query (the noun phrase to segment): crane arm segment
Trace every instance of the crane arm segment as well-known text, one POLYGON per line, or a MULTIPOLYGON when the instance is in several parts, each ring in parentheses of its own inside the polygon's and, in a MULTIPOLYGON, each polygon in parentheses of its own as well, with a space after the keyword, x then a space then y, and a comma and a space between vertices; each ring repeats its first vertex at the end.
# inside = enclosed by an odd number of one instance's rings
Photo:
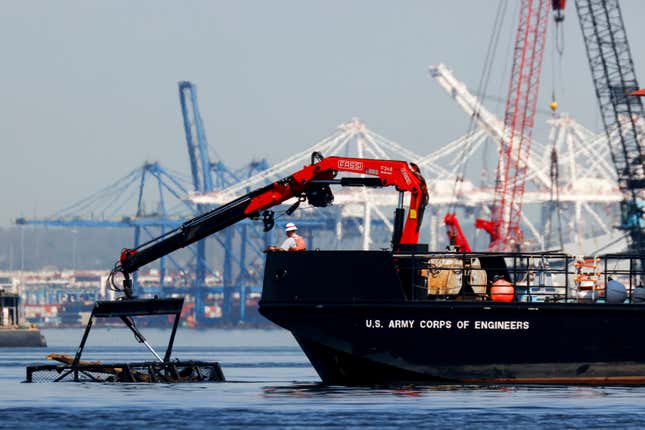
POLYGON ((447 214, 444 218, 444 223, 447 227, 447 232, 451 243, 458 247, 459 251, 467 253, 473 252, 467 239, 462 230, 458 220, 455 213, 453 212, 447 214))

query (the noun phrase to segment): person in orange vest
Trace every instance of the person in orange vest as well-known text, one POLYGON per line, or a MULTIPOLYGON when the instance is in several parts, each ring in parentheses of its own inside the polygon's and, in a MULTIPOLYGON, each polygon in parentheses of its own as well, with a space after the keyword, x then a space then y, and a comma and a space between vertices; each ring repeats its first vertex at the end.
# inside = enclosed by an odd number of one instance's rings
POLYGON ((306 251, 306 244, 303 238, 299 235, 297 233, 298 228, 295 224, 290 222, 285 225, 285 231, 287 238, 280 247, 281 250, 286 251, 306 251))
POLYGON ((285 225, 285 232, 287 237, 281 246, 271 246, 267 247, 267 251, 288 251, 292 252, 297 251, 306 251, 306 244, 304 240, 301 236, 297 234, 297 226, 293 223, 290 222, 285 225))

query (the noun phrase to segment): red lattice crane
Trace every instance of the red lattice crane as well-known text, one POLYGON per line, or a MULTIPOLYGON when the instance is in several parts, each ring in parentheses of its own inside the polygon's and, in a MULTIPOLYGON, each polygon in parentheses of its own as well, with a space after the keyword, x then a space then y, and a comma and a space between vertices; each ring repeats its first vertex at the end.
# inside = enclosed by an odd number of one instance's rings
POLYGON ((521 214, 527 171, 527 165, 536 110, 543 57, 550 10, 553 8, 556 21, 561 21, 563 17, 564 0, 521 0, 519 22, 516 33, 511 76, 506 105, 504 120, 506 135, 500 144, 495 189, 495 196, 490 220, 476 219, 476 227, 488 232, 491 238, 489 250, 503 252, 514 250, 522 245, 521 214))

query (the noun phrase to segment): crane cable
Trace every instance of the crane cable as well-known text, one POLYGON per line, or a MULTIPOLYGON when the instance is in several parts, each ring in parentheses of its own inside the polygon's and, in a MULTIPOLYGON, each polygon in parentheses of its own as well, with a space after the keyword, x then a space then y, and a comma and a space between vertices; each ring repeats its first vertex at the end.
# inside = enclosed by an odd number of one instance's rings
MULTIPOLYGON (((491 75, 492 67, 499 42, 507 7, 507 0, 500 0, 496 14, 491 35, 489 41, 482 71, 476 94, 477 99, 481 100, 482 96, 486 94, 491 75)), ((455 213, 457 202, 457 197, 460 193, 460 189, 463 183, 467 165, 467 156, 470 152, 474 142, 471 140, 466 144, 464 148, 460 153, 457 163, 461 168, 455 178, 452 194, 455 198, 449 207, 448 213, 455 213)), ((467 129, 466 137, 472 135, 475 129, 475 121, 479 114, 479 110, 476 110, 471 117, 467 129)))
MULTIPOLYGON (((564 16, 562 12, 562 8, 558 8, 558 10, 554 10, 554 16, 555 26, 554 39, 552 47, 552 90, 550 107, 553 119, 558 117, 557 109, 558 105, 556 95, 556 84, 560 82, 560 87, 563 92, 562 81, 563 74, 562 71, 564 48, 564 30, 563 26, 564 16)), ((552 216, 553 207, 555 206, 556 216, 558 224, 558 235, 560 250, 564 247, 559 184, 559 164, 556 144, 558 139, 553 139, 551 152, 550 175, 551 187, 550 191, 551 203, 551 210, 550 219, 552 216)), ((552 227, 550 228, 546 240, 550 243, 552 227)))
POLYGON ((563 72, 563 59, 565 44, 563 23, 564 21, 564 16, 561 9, 554 11, 555 30, 552 48, 552 90, 550 108, 554 116, 558 106, 556 95, 556 84, 560 82, 560 88, 563 92, 562 82, 563 72))
POLYGON ((550 191, 551 208, 548 222, 551 224, 547 232, 545 243, 547 246, 551 241, 552 228, 553 224, 551 222, 553 214, 553 209, 555 208, 558 225, 558 236, 560 249, 563 249, 564 244, 563 237, 561 210, 559 183, 559 170, 557 150, 554 142, 551 152, 550 177, 551 184, 550 191))

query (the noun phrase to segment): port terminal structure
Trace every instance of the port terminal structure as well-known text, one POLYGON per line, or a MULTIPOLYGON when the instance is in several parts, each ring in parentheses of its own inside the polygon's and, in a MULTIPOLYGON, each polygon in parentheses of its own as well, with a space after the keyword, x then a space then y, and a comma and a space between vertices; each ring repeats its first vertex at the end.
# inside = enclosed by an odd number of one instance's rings
MULTIPOLYGON (((179 82, 180 102, 190 164, 190 175, 165 169, 159 162, 147 163, 106 188, 45 219, 18 219, 16 224, 67 227, 120 227, 133 229, 135 247, 149 239, 177 227, 187 220, 262 185, 270 183, 309 163, 312 151, 332 155, 412 160, 417 162, 428 181, 431 196, 426 216, 430 217, 429 243, 432 249, 441 249, 448 241, 440 226, 440 217, 448 206, 456 206, 469 218, 487 215, 494 197, 494 184, 482 180, 476 161, 482 159, 482 150, 489 144, 499 145, 505 133, 503 123, 455 77, 445 65, 430 67, 430 74, 477 124, 478 128, 424 157, 369 129, 357 118, 340 125, 331 134, 312 146, 270 167, 265 160, 254 161, 237 170, 230 169, 222 161, 212 162, 198 105, 195 86, 188 82, 179 82), (470 172, 455 195, 454 180, 463 171, 470 172), (157 195, 156 205, 146 205, 144 196, 157 195)), ((527 164, 528 170, 522 226, 526 233, 526 249, 538 250, 560 248, 572 253, 590 253, 607 243, 625 248, 625 240, 615 234, 611 224, 618 216, 617 204, 622 198, 611 162, 606 134, 593 133, 567 115, 557 115, 548 120, 550 128, 549 141, 545 144, 534 140, 527 164), (558 244, 555 237, 557 211, 561 211, 559 226, 563 232, 564 243, 558 244), (557 151, 556 167, 559 174, 554 177, 552 147, 557 151)), ((202 299, 209 294, 222 296, 222 321, 233 323, 245 321, 245 298, 259 293, 265 245, 277 240, 280 228, 264 234, 260 224, 245 220, 212 237, 225 253, 219 264, 209 264, 204 241, 190 247, 191 262, 184 264, 171 257, 159 264, 159 283, 138 286, 138 290, 148 295, 185 294, 187 290, 163 283, 169 270, 187 273, 195 303, 194 314, 197 325, 207 322, 202 299), (241 305, 233 310, 234 295, 241 305)), ((294 219, 309 235, 309 247, 315 248, 320 236, 330 236, 340 249, 342 239, 353 238, 356 248, 375 249, 387 246, 392 225, 387 215, 397 203, 395 198, 378 190, 345 189, 337 192, 333 207, 314 211, 305 204, 291 217, 277 217, 277 228, 294 219)))
MULTIPOLYGON (((181 110, 190 164, 190 176, 163 167, 159 162, 147 162, 106 187, 45 218, 39 219, 18 218, 14 221, 18 225, 36 225, 69 228, 131 228, 134 233, 133 243, 135 247, 148 240, 175 228, 187 220, 212 208, 208 205, 196 204, 185 198, 191 192, 207 192, 228 186, 244 177, 269 167, 266 160, 255 160, 238 169, 231 169, 221 161, 212 161, 198 104, 196 86, 188 81, 180 81, 178 85, 181 110), (146 204, 146 198, 155 197, 154 204, 146 204), (151 211, 145 209, 151 207, 156 208, 151 211)), ((203 241, 189 248, 192 257, 188 264, 181 264, 174 257, 161 258, 158 268, 158 283, 141 288, 146 295, 185 294, 185 288, 175 291, 174 285, 165 285, 168 263, 176 273, 187 274, 191 295, 195 298, 194 315, 197 324, 205 322, 203 296, 209 293, 223 295, 223 312, 225 319, 244 321, 245 306, 240 306, 235 318, 231 316, 231 298, 233 291, 239 291, 242 297, 258 288, 246 269, 247 251, 259 253, 263 247, 252 242, 265 243, 266 237, 255 235, 242 223, 213 238, 224 249, 224 263, 222 269, 215 269, 207 263, 206 245, 203 241), (234 246, 233 236, 237 233, 241 239, 238 247, 234 246), (233 265, 238 264, 237 277, 233 279, 233 265)))
MULTIPOLYGON (((626 248, 626 240, 612 228, 619 216, 617 207, 622 199, 605 134, 592 132, 567 114, 548 118, 549 131, 548 142, 533 141, 527 164, 527 186, 524 201, 529 207, 522 215, 522 225, 526 233, 525 248, 535 250, 562 249, 573 254, 593 252, 609 242, 616 249, 626 248), (561 245, 556 239, 558 227, 563 232, 561 245), (555 214, 559 209, 561 223, 557 222, 555 214)), ((476 129, 424 157, 370 130, 357 118, 338 126, 330 136, 297 154, 225 189, 203 194, 193 193, 190 198, 194 203, 219 205, 242 195, 246 190, 268 184, 286 175, 293 169, 308 163, 308 158, 313 151, 348 156, 415 160, 428 180, 430 199, 426 213, 430 218, 429 244, 431 249, 441 249, 446 243, 447 238, 440 228, 439 218, 448 206, 458 207, 470 218, 489 214, 494 197, 494 179, 487 182, 478 177, 482 170, 475 160, 481 160, 484 147, 492 141, 496 146, 509 139, 503 121, 484 106, 453 73, 446 65, 430 66, 430 74, 476 124, 476 129), (457 194, 454 186, 456 177, 463 171, 476 172, 463 179, 457 194)), ((335 221, 338 240, 343 236, 344 219, 353 219, 362 238, 361 249, 376 249, 380 244, 372 236, 374 219, 391 232, 392 227, 385 216, 396 203, 396 197, 373 190, 356 190, 344 189, 337 192, 334 204, 342 208, 335 221)))
MULTIPOLYGON (((547 121, 549 133, 547 142, 540 142, 533 138, 530 151, 527 158, 520 161, 527 167, 527 189, 524 196, 525 204, 537 206, 540 212, 538 221, 532 221, 529 215, 531 210, 522 212, 522 228, 531 234, 532 250, 559 248, 573 254, 608 251, 602 248, 603 244, 611 244, 613 250, 623 250, 627 248, 626 234, 615 231, 614 226, 619 223, 617 209, 622 199, 611 157, 610 149, 620 146, 620 137, 617 130, 609 134, 609 145, 607 134, 593 132, 582 125, 568 114, 554 114, 547 121), (561 244, 554 243, 554 212, 561 210, 560 220, 568 220, 560 224, 564 236, 561 244)), ((470 158, 482 144, 482 134, 503 146, 509 140, 508 131, 501 120, 485 107, 481 100, 472 94, 464 83, 458 80, 447 66, 439 64, 429 67, 430 76, 438 83, 475 123, 477 127, 471 136, 463 136, 463 144, 468 150, 466 158, 470 158)), ((460 194, 454 196, 460 206, 486 208, 489 201, 492 181, 480 188, 467 181, 460 194)))

